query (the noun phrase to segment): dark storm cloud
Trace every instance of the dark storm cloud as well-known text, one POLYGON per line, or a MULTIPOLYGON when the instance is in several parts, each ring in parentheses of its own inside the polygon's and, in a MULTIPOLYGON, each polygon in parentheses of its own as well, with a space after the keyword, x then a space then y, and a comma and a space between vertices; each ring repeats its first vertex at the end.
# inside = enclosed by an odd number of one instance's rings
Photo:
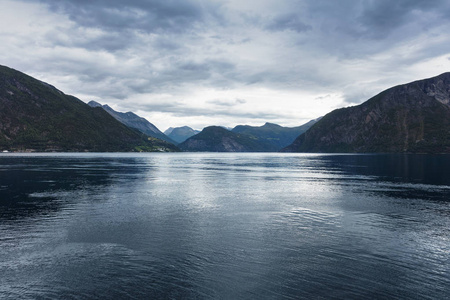
MULTIPOLYGON (((52 10, 66 15, 78 25, 70 33, 74 38, 62 40, 58 39, 58 35, 49 36, 49 40, 68 46, 76 46, 93 50, 120 51, 142 43, 140 34, 154 34, 149 51, 166 51, 166 55, 190 55, 182 52, 188 44, 205 42, 198 35, 206 30, 217 31, 238 26, 245 28, 259 27, 270 32, 287 31, 293 34, 289 43, 299 43, 295 46, 303 49, 301 55, 323 52, 345 59, 362 58, 390 48, 397 44, 422 32, 449 22, 446 16, 450 11, 449 1, 403 0, 393 1, 389 0, 365 1, 344 0, 340 1, 282 1, 279 10, 262 12, 242 13, 224 9, 225 3, 197 0, 176 1, 172 0, 125 0, 39 0, 49 5, 52 10), (103 30, 102 34, 90 38, 85 36, 80 28, 95 28, 103 30), (243 23, 233 25, 229 15, 240 15, 243 23)), ((238 80, 248 84, 280 82, 279 77, 268 74, 284 73, 282 77, 297 76, 299 71, 291 70, 280 63, 280 69, 258 70, 249 69, 242 70, 238 76, 234 73, 225 74, 231 81, 238 80)), ((231 45, 239 41, 251 41, 251 36, 241 36, 237 35, 225 38, 219 34, 215 36, 219 43, 231 45)), ((185 74, 185 68, 181 66, 180 72, 185 74)), ((439 47, 441 53, 447 51, 439 47)), ((206 80, 211 77, 201 77, 206 80)))
POLYGON ((170 51, 176 50, 180 45, 175 41, 179 41, 181 36, 201 30, 202 26, 215 26, 224 20, 219 15, 220 5, 206 0, 185 0, 181 1, 173 0, 130 0, 124 1, 118 0, 23 0, 30 2, 38 2, 46 4, 51 11, 67 16, 75 24, 70 28, 55 28, 48 36, 48 41, 65 46, 82 47, 86 49, 95 50, 117 51, 127 49, 141 43, 142 35, 153 35, 154 41, 152 46, 170 51), (86 29, 102 31, 98 34, 93 36, 86 35, 86 29), (63 34, 70 35, 71 38, 59 39, 63 34))
POLYGON ((86 84, 85 92, 92 91, 89 87, 93 81, 103 81, 96 84, 96 88, 114 83, 110 88, 103 91, 101 96, 125 98, 133 93, 150 93, 164 89, 170 90, 194 82, 199 82, 211 86, 230 86, 235 79, 234 64, 224 58, 203 56, 190 46, 201 47, 204 38, 197 36, 204 30, 219 26, 223 19, 220 15, 220 3, 204 0, 187 0, 183 1, 165 0, 131 0, 127 1, 111 0, 62 0, 58 1, 46 0, 25 1, 46 3, 52 11, 68 16, 75 24, 61 26, 57 26, 45 34, 45 42, 52 47, 76 48, 91 51, 102 51, 115 55, 116 67, 102 62, 83 62, 83 57, 68 57, 64 55, 49 57, 49 63, 45 63, 47 70, 59 74, 62 69, 77 76, 79 81, 86 84), (128 68, 126 64, 134 59, 139 66, 128 68), (134 79, 145 84, 133 83, 134 79))
POLYGON ((359 22, 364 25, 366 29, 374 32, 375 37, 381 37, 385 34, 395 30, 400 27, 410 23, 415 23, 419 19, 421 19, 424 14, 431 13, 434 18, 430 18, 421 24, 424 29, 428 26, 437 21, 435 18, 446 18, 449 11, 449 5, 448 1, 410 0, 398 0, 396 1, 380 0, 378 1, 371 1, 367 3, 358 19, 359 22))
POLYGON ((343 0, 339 1, 322 1, 306 1, 304 7, 296 12, 307 18, 304 22, 310 22, 314 32, 314 37, 309 41, 320 49, 325 49, 338 57, 353 58, 364 57, 390 48, 405 41, 449 22, 448 16, 450 12, 450 2, 441 0, 434 1, 420 0, 402 0, 394 1, 390 0, 364 1, 343 0))
POLYGON ((181 32, 187 30, 197 23, 205 21, 217 6, 208 1, 182 0, 184 1, 168 0, 154 0, 150 1, 144 0, 60 0, 56 1, 52 0, 41 0, 41 2, 47 3, 52 10, 61 13, 68 15, 70 19, 83 26, 88 27, 97 27, 103 29, 119 31, 136 30, 147 32, 162 32, 166 31, 181 32))
POLYGON ((400 27, 408 23, 414 23, 426 21, 425 24, 438 24, 441 18, 445 20, 450 7, 450 2, 443 0, 430 1, 428 0, 376 0, 356 1, 352 0, 332 1, 319 0, 319 1, 306 1, 306 13, 310 15, 312 19, 316 19, 315 25, 319 25, 325 30, 332 30, 335 32, 354 34, 359 37, 363 33, 368 33, 368 31, 372 31, 378 34, 397 30, 400 27), (421 20, 422 16, 427 13, 432 13, 435 18, 426 20, 421 20))

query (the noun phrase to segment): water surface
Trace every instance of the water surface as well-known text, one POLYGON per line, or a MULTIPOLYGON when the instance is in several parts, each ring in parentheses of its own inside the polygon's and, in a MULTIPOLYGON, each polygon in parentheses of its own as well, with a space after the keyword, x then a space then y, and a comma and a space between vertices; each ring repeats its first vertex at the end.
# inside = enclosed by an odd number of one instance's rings
POLYGON ((3 154, 0 160, 0 298, 11 299, 218 299, 327 299, 332 298, 445 299, 450 293, 450 155, 357 155, 189 153, 159 154, 39 154, 31 155, 3 154))

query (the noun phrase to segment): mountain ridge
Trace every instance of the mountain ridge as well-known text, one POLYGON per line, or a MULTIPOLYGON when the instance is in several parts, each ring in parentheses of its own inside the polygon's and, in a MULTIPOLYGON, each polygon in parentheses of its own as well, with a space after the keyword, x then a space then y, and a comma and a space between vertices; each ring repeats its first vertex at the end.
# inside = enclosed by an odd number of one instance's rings
POLYGON ((294 127, 284 127, 280 125, 274 123, 266 122, 264 125, 260 126, 239 125, 230 130, 236 133, 246 134, 254 137, 260 140, 263 140, 273 145, 277 151, 289 145, 301 134, 305 132, 321 118, 317 118, 319 119, 312 120, 300 126, 294 127))
POLYGON ((272 151, 276 153, 276 149, 270 144, 264 141, 261 141, 251 136, 243 134, 235 133, 219 126, 210 126, 205 128, 199 133, 191 137, 182 143, 178 145, 183 151, 208 152, 268 152, 272 151))
POLYGON ((171 127, 167 129, 164 133, 178 144, 183 142, 189 138, 199 133, 200 133, 200 131, 192 129, 191 127, 187 126, 183 126, 181 127, 174 127, 176 128, 171 127))
POLYGON ((97 151, 103 152, 118 151, 177 151, 177 147, 162 141, 154 139, 149 140, 146 136, 131 129, 119 122, 110 115, 101 109, 92 108, 74 96, 67 95, 50 84, 43 82, 23 73, 5 66, 0 66, 0 149, 11 151, 97 151))
POLYGON ((450 71, 434 77, 415 81, 409 83, 395 86, 385 90, 359 105, 335 110, 326 115, 306 132, 298 137, 292 144, 281 151, 288 152, 396 152, 419 153, 450 153, 450 71))
POLYGON ((100 107, 102 108, 117 120, 127 126, 136 129, 145 134, 151 137, 157 138, 173 144, 177 143, 163 133, 154 125, 146 119, 132 112, 119 112, 111 108, 109 105, 105 104, 103 105, 95 101, 91 101, 87 104, 92 107, 100 107))

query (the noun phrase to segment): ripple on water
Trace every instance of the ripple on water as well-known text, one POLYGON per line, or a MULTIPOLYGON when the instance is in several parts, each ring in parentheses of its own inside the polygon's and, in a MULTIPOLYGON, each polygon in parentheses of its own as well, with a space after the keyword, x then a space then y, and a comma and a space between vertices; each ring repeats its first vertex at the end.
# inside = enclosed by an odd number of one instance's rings
MULTIPOLYGON (((123 154, 63 156, 48 156, 44 155, 14 158, 0 158, 0 258, 0 294, 7 299, 62 299, 225 298, 235 299, 278 298, 294 299, 327 298, 443 299, 449 294, 450 212, 448 205, 450 185, 439 178, 433 183, 423 174, 411 174, 400 164, 406 161, 411 169, 424 171, 428 168, 414 168, 414 160, 400 160, 399 170, 392 171, 392 156, 383 163, 383 157, 358 156, 258 154, 194 154, 183 153, 171 155, 128 155, 123 154)), ((444 158, 431 157, 443 161, 437 165, 447 168, 448 164, 444 158)))

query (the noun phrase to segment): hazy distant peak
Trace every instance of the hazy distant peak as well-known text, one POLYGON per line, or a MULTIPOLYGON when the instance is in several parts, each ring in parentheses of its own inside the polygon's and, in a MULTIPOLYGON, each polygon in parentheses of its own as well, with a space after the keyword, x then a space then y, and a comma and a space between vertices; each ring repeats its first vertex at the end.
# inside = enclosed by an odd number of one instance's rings
POLYGON ((182 143, 183 142, 190 137, 199 133, 199 131, 195 130, 188 126, 183 126, 181 127, 177 127, 175 128, 171 127, 166 130, 165 133, 170 138, 178 143, 182 143))
POLYGON ((174 129, 173 127, 170 127, 164 131, 164 134, 168 135, 171 134, 174 129))
POLYGON ((183 126, 181 127, 173 128, 173 130, 176 129, 189 130, 193 130, 191 127, 187 126, 183 126))
POLYGON ((88 102, 88 105, 92 107, 101 107, 103 106, 99 103, 95 101, 92 100, 88 102))
POLYGON ((267 122, 261 127, 283 127, 279 125, 274 123, 267 122))

